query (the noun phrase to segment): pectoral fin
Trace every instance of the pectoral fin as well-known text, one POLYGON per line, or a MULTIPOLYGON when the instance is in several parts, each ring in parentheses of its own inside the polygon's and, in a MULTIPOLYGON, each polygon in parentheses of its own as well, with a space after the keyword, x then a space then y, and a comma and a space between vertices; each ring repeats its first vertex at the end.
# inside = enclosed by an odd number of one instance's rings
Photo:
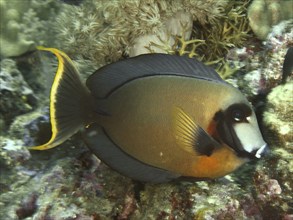
POLYGON ((173 117, 174 121, 174 132, 177 144, 185 150, 191 153, 195 153, 199 155, 203 155, 210 156, 215 148, 219 147, 219 143, 212 138, 202 127, 195 123, 195 121, 180 108, 175 108, 173 117))

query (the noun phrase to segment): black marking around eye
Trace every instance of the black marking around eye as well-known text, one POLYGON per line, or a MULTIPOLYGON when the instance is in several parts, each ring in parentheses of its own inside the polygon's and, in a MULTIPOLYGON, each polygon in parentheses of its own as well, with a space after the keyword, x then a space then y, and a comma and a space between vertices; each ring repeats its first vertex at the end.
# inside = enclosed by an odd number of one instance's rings
POLYGON ((252 114, 252 110, 250 106, 246 104, 242 103, 236 103, 238 104, 234 104, 228 107, 227 110, 219 110, 219 111, 215 113, 213 120, 217 122, 221 121, 222 120, 226 120, 230 122, 234 122, 233 119, 233 114, 235 117, 235 115, 238 111, 242 116, 240 117, 244 119, 242 120, 247 120, 247 117, 250 117, 252 114))
POLYGON ((220 141, 225 143, 233 149, 234 149, 239 156, 243 156, 242 155, 244 151, 243 147, 234 129, 234 124, 237 123, 233 118, 233 112, 240 110, 242 115, 243 113, 243 120, 238 122, 238 123, 248 122, 246 117, 250 117, 252 114, 252 110, 250 106, 246 104, 242 103, 238 103, 230 106, 225 111, 223 110, 219 110, 219 111, 215 113, 215 115, 213 119, 217 124, 217 131, 219 135, 220 141))
POLYGON ((219 121, 224 119, 225 117, 225 115, 221 109, 220 111, 216 112, 213 119, 214 121, 219 122, 219 121))
POLYGON ((236 123, 247 122, 248 124, 247 118, 251 116, 252 114, 252 110, 250 106, 246 104, 242 103, 237 103, 239 104, 234 104, 229 107, 228 108, 225 112, 225 120, 231 121, 232 123, 236 123))

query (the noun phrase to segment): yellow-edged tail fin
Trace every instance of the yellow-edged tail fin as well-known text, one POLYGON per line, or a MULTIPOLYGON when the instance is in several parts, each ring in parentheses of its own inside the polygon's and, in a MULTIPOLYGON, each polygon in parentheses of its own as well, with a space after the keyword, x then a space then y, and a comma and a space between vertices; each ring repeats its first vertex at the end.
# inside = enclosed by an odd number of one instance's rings
POLYGON ((54 54, 58 60, 58 68, 51 88, 50 97, 50 118, 52 133, 51 139, 46 143, 42 145, 31 147, 28 149, 37 150, 44 150, 56 147, 62 143, 78 131, 81 127, 85 125, 87 116, 87 112, 89 109, 90 95, 88 90, 81 81, 78 70, 77 70, 72 61, 64 52, 54 48, 47 48, 40 46, 36 49, 44 51, 48 51, 54 54))

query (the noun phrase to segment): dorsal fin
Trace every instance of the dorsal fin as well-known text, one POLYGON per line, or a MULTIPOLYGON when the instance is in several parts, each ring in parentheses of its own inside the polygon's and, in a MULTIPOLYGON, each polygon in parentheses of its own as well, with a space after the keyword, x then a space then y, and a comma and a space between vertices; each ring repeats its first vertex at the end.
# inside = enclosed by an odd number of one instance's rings
POLYGON ((103 98, 120 86, 132 80, 143 77, 157 75, 173 75, 191 77, 206 80, 216 81, 220 83, 225 83, 213 69, 194 59, 189 58, 186 56, 180 56, 164 54, 146 54, 135 57, 122 60, 112 64, 110 64, 101 68, 91 75, 86 82, 87 86, 94 96, 98 98, 103 98))

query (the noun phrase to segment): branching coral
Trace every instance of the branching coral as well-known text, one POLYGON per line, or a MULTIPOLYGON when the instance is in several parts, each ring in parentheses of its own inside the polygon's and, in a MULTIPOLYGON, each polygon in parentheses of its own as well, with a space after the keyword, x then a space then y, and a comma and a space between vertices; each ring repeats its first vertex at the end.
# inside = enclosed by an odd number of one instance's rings
POLYGON ((160 30, 154 34, 150 34, 137 37, 133 44, 130 48, 129 52, 129 56, 134 56, 147 53, 170 53, 175 52, 174 46, 178 44, 176 42, 180 38, 182 38, 182 43, 189 39, 191 34, 192 28, 192 19, 190 14, 183 11, 178 11, 174 16, 166 20, 160 30), (172 37, 179 35, 181 37, 172 37))
POLYGON ((198 51, 205 55, 205 60, 209 61, 214 60, 218 58, 224 57, 231 48, 243 45, 248 36, 249 29, 247 20, 244 15, 245 11, 245 7, 241 6, 236 6, 235 8, 227 9, 229 10, 226 17, 221 21, 213 25, 209 25, 202 28, 197 28, 196 33, 200 33, 201 36, 200 39, 206 39, 206 44, 198 51))
POLYGON ((243 4, 236 1, 231 1, 229 5, 226 7, 224 16, 214 24, 208 24, 203 26, 198 24, 194 26, 195 32, 194 38, 204 39, 205 43, 198 49, 198 53, 204 55, 204 61, 211 61, 216 60, 220 58, 224 58, 228 51, 231 48, 243 45, 245 41, 248 37, 249 28, 247 19, 245 16, 246 11, 247 1, 243 4))

